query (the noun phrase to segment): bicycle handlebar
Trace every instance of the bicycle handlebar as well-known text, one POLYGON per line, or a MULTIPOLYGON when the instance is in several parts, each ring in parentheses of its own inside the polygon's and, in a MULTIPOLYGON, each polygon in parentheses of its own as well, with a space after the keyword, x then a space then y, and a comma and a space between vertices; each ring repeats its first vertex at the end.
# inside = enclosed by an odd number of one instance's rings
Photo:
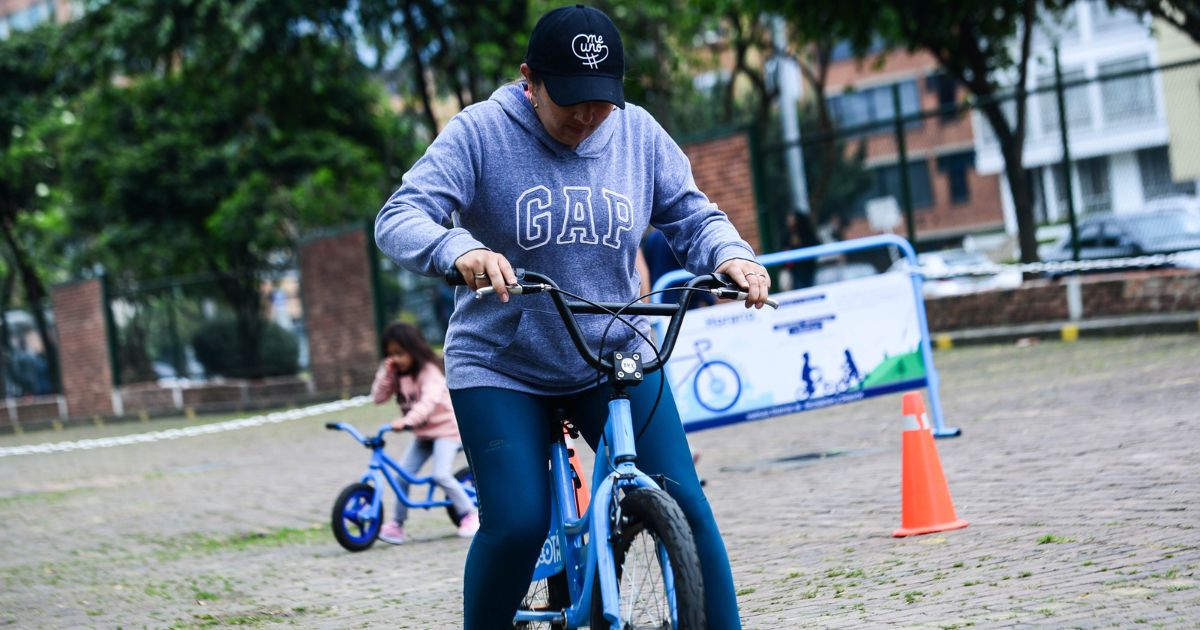
POLYGON ((390 423, 384 423, 378 429, 374 438, 368 438, 363 434, 357 430, 354 426, 344 422, 327 422, 325 425, 326 429, 333 430, 340 430, 345 431, 366 447, 371 448, 377 444, 382 444, 384 434, 393 431, 393 429, 390 423))
MULTIPOLYGON (((670 357, 685 314, 696 290, 706 290, 720 298, 745 301, 747 293, 738 289, 729 277, 723 274, 707 274, 694 277, 679 291, 681 295, 676 303, 651 304, 647 303, 590 302, 568 299, 554 281, 545 275, 522 269, 514 269, 518 282, 508 287, 509 293, 516 295, 548 292, 578 352, 591 367, 610 374, 615 367, 611 361, 599 356, 589 348, 575 316, 581 314, 637 315, 670 317, 659 354, 655 359, 643 363, 641 372, 648 374, 660 369, 670 357)), ((453 286, 466 285, 465 279, 457 269, 452 269, 444 275, 446 282, 453 286)), ((496 292, 492 286, 485 286, 475 291, 477 299, 496 292)), ((778 303, 768 298, 766 304, 778 309, 778 303)))

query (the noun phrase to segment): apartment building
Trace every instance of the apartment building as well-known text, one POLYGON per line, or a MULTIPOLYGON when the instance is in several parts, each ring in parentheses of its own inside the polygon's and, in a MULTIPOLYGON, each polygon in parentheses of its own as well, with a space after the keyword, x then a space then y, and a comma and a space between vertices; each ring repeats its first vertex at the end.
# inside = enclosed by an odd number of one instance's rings
MULTIPOLYGON (((1172 135, 1194 137, 1200 134, 1200 121, 1196 120, 1195 98, 1182 97, 1170 121, 1163 83, 1177 80, 1175 72, 1150 72, 1163 62, 1157 37, 1177 36, 1167 24, 1152 30, 1150 21, 1123 10, 1111 11, 1102 0, 1086 0, 1073 4, 1058 22, 1036 32, 1027 88, 1054 86, 1054 46, 1057 42, 1064 83, 1087 80, 1064 91, 1071 166, 1067 187, 1056 95, 1052 89, 1034 94, 1028 99, 1024 162, 1034 189, 1036 219, 1042 224, 1066 220, 1068 192, 1079 215, 1097 212, 1133 212, 1154 207, 1157 201, 1195 199, 1198 172, 1172 174, 1172 161, 1183 161, 1182 146, 1172 151, 1172 135), (1121 78, 1099 82, 1097 78, 1121 73, 1121 78), (1189 101, 1194 109, 1185 114, 1189 101)), ((976 113, 971 116, 975 131, 976 167, 981 174, 1003 176, 1004 162, 989 123, 976 113)), ((1017 229, 1009 187, 1000 187, 1005 229, 1012 234, 1017 229)), ((1172 40, 1173 61, 1186 56, 1186 45, 1172 40)), ((1200 57, 1200 50, 1193 46, 1192 58, 1200 57)), ((1011 117, 1016 107, 1008 107, 1011 117)))
MULTIPOLYGON (((905 135, 906 170, 918 245, 925 248, 959 243, 967 235, 1000 231, 1003 227, 1000 178, 994 173, 983 173, 976 167, 976 144, 970 117, 952 112, 925 117, 906 123, 905 135)), ((906 116, 958 103, 964 95, 963 89, 943 74, 931 54, 893 51, 858 62, 847 46, 837 46, 834 53, 828 76, 827 92, 831 113, 840 129, 876 123, 882 125, 859 137, 866 142, 866 165, 874 175, 872 189, 864 195, 864 200, 889 196, 901 200, 901 177, 900 154, 893 125, 883 124, 895 120, 894 89, 899 89, 900 114, 906 116)), ((845 235, 852 238, 880 232, 867 219, 864 202, 855 211, 855 218, 845 235)), ((900 234, 906 233, 903 223, 893 229, 900 234)))

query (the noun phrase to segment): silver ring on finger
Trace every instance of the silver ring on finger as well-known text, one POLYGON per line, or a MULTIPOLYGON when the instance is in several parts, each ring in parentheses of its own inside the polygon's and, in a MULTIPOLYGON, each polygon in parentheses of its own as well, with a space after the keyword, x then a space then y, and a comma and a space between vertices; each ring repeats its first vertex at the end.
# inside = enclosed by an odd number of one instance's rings
POLYGON ((477 279, 484 279, 488 278, 488 274, 485 272, 476 272, 472 275, 477 279))

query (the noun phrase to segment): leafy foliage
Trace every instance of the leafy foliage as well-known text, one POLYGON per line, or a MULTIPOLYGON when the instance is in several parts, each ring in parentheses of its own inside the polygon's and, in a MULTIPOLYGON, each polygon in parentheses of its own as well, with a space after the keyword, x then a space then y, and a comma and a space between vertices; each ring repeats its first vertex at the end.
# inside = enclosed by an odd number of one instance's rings
POLYGON ((69 219, 89 238, 82 244, 93 260, 118 273, 123 284, 166 275, 206 272, 218 278, 224 300, 237 316, 241 365, 257 366, 262 327, 258 277, 263 270, 288 263, 292 245, 308 228, 357 220, 377 208, 398 168, 416 152, 411 131, 386 110, 383 92, 346 42, 343 6, 322 0, 281 3, 199 1, 178 3, 138 0, 128 3, 99 3, 71 28, 70 37, 76 56, 85 44, 94 48, 94 71, 112 79, 98 84, 79 100, 79 126, 65 143, 62 166, 75 198, 69 219))
POLYGON ((240 342, 236 320, 226 318, 214 320, 200 329, 192 340, 197 359, 204 367, 207 374, 239 378, 256 378, 293 375, 298 371, 298 344, 295 337, 273 322, 267 322, 259 339, 260 346, 257 354, 263 358, 258 365, 247 365, 240 362, 238 354, 230 352, 230 348, 236 347, 240 342))

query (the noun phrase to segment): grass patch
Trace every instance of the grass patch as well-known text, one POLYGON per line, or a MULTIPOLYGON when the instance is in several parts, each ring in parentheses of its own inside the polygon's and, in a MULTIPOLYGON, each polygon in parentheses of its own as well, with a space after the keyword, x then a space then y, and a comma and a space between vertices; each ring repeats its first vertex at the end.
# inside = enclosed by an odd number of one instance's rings
POLYGON ((328 526, 320 523, 304 528, 283 527, 273 531, 261 532, 249 532, 221 538, 207 536, 199 534, 186 535, 166 540, 152 540, 164 548, 158 554, 165 557, 177 557, 180 552, 198 551, 212 553, 231 550, 238 551, 255 548, 313 544, 322 540, 329 536, 328 526))
POLYGON ((1032 572, 1028 571, 1023 571, 1019 573, 1017 577, 1022 578, 1027 578, 1033 576, 1032 572))
POLYGON ((1037 545, 1060 543, 1065 543, 1074 542, 1074 539, 1050 534, 1046 534, 1037 540, 1037 545))
POLYGON ((70 490, 65 490, 38 492, 26 492, 7 497, 0 498, 0 507, 5 507, 11 505, 19 505, 37 502, 55 502, 63 500, 73 495, 81 493, 90 489, 82 488, 77 488, 70 490))
POLYGON ((912 604, 924 597, 924 593, 920 591, 910 591, 904 593, 903 597, 906 604, 912 604))
POLYGON ((756 592, 758 590, 754 587, 746 587, 748 588, 739 589, 736 594, 738 596, 748 595, 756 592))

